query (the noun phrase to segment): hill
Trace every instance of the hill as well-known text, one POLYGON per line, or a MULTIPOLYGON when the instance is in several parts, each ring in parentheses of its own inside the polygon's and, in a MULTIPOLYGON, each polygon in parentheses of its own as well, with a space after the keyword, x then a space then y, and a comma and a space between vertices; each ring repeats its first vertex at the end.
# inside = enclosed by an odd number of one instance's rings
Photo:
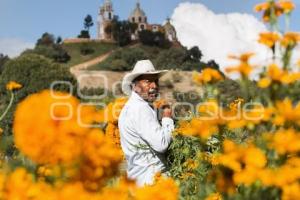
POLYGON ((194 52, 184 47, 180 46, 175 46, 166 49, 153 46, 148 46, 138 43, 138 44, 120 48, 111 53, 103 62, 99 63, 88 68, 90 70, 98 70, 121 71, 130 71, 134 65, 138 60, 146 59, 150 59, 158 69, 170 69, 188 71, 195 70, 199 71, 208 64, 200 61, 202 55, 200 50, 194 52), (200 54, 197 57, 196 54, 200 54))
POLYGON ((107 53, 117 48, 117 45, 112 43, 98 42, 86 42, 82 43, 72 43, 62 44, 62 48, 67 51, 71 58, 68 62, 63 64, 65 66, 71 67, 78 64, 88 61, 102 55, 107 53), (89 51, 86 55, 83 51, 89 51))

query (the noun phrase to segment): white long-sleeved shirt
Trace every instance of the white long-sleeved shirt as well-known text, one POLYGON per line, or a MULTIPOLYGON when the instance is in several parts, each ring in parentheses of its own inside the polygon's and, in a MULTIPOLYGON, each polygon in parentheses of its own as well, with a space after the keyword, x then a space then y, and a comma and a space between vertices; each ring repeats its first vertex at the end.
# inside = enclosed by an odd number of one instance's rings
POLYGON ((139 186, 152 183, 154 175, 158 172, 163 172, 165 169, 164 156, 163 154, 167 149, 171 141, 171 135, 174 128, 174 121, 170 118, 165 117, 162 119, 161 126, 157 118, 157 112, 144 100, 136 93, 133 91, 128 101, 123 108, 120 114, 118 124, 120 132, 121 145, 127 161, 127 176, 131 179, 135 179, 139 186))

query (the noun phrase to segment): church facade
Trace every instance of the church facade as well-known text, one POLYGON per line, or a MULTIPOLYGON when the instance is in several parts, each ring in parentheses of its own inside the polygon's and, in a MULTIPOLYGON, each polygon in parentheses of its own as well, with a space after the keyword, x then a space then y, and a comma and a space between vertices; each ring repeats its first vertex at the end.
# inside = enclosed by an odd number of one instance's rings
MULTIPOLYGON (((149 25, 147 16, 141 7, 141 6, 138 0, 135 7, 128 17, 128 21, 132 23, 136 23, 137 25, 137 29, 135 33, 132 33, 132 40, 138 40, 138 32, 144 30, 149 30, 153 32, 157 32, 158 31, 164 33, 166 39, 167 39, 171 42, 177 42, 176 30, 175 29, 173 25, 171 24, 170 19, 167 19, 167 21, 164 25, 156 24, 150 24, 149 25)), ((114 17, 114 13, 112 1, 110 0, 104 0, 104 4, 100 7, 98 16, 97 39, 102 40, 108 40, 112 41, 113 39, 111 34, 107 34, 105 30, 111 24, 114 17)))

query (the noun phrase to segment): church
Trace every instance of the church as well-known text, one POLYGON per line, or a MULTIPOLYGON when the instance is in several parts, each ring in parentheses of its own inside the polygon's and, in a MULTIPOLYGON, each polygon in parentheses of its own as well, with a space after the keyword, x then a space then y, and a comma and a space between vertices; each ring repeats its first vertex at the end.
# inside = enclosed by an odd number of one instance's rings
MULTIPOLYGON (((137 29, 135 33, 132 33, 132 37, 131 35, 132 40, 138 40, 138 32, 144 30, 149 30, 153 32, 157 32, 158 31, 164 33, 166 39, 167 39, 171 42, 177 42, 176 30, 175 29, 173 25, 171 24, 170 19, 167 19, 167 21, 164 25, 156 24, 150 24, 149 25, 147 16, 141 7, 140 3, 138 0, 135 6, 135 7, 132 11, 128 17, 128 21, 132 23, 136 23, 137 25, 137 29)), ((100 7, 98 16, 97 39, 102 40, 108 41, 112 41, 113 39, 111 35, 112 34, 107 34, 105 31, 107 26, 109 26, 112 21, 114 17, 114 13, 112 1, 110 0, 104 0, 104 4, 100 7)))

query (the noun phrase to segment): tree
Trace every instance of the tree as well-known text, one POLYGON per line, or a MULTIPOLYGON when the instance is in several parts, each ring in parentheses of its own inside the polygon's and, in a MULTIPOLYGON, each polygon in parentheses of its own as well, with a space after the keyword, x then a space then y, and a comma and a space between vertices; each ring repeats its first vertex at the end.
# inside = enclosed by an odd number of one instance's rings
POLYGON ((203 55, 198 46, 195 46, 193 47, 188 51, 189 55, 190 56, 192 60, 201 60, 201 59, 203 55))
POLYGON ((55 44, 55 39, 54 35, 46 32, 37 40, 36 46, 44 45, 45 46, 50 46, 55 44))
MULTIPOLYGON (((76 96, 77 92, 77 81, 73 76, 68 69, 56 63, 54 63, 49 59, 39 55, 33 54, 29 55, 22 55, 16 58, 11 60, 4 65, 3 72, 0 76, 0 105, 4 105, 0 107, 0 113, 3 113, 4 110, 9 103, 10 99, 10 96, 5 87, 8 82, 14 80, 19 82, 23 87, 15 93, 14 101, 12 106, 8 113, 0 123, 0 127, 4 129, 5 136, 11 135, 13 130, 12 131, 13 114, 16 108, 17 104, 29 95, 38 92, 42 90, 49 89, 51 85, 55 81, 65 81, 71 84, 73 88, 70 88, 68 84, 56 84, 53 89, 58 91, 73 92, 71 93, 76 96)), ((13 144, 6 144, 12 146, 13 144)), ((13 148, 9 148, 10 151, 13 148)))
POLYGON ((78 36, 78 38, 90 38, 90 36, 89 31, 85 30, 81 30, 81 32, 78 36))
POLYGON ((105 28, 105 32, 108 34, 112 34, 113 38, 119 45, 120 46, 125 46, 131 43, 131 34, 135 32, 137 28, 137 24, 129 22, 130 21, 120 21, 118 20, 118 16, 115 16, 110 25, 105 28))
POLYGON ((61 44, 62 42, 62 38, 59 36, 56 40, 56 44, 61 44))
POLYGON ((207 66, 214 69, 219 70, 219 64, 214 61, 216 60, 210 60, 207 62, 207 66))
POLYGON ((37 41, 35 48, 31 50, 27 50, 22 53, 23 54, 35 54, 42 55, 46 57, 51 59, 56 62, 63 63, 68 62, 70 59, 70 57, 67 51, 62 47, 61 42, 62 41, 61 37, 59 37, 56 39, 54 35, 46 32, 46 33, 43 34, 37 41))
POLYGON ((153 32, 149 30, 141 30, 143 31, 139 31, 139 38, 142 44, 150 46, 157 46, 163 48, 169 48, 171 45, 171 43, 166 39, 164 34, 161 32, 153 32))
POLYGON ((84 27, 88 32, 90 28, 91 27, 94 25, 93 20, 91 16, 92 15, 87 15, 84 20, 84 27))

